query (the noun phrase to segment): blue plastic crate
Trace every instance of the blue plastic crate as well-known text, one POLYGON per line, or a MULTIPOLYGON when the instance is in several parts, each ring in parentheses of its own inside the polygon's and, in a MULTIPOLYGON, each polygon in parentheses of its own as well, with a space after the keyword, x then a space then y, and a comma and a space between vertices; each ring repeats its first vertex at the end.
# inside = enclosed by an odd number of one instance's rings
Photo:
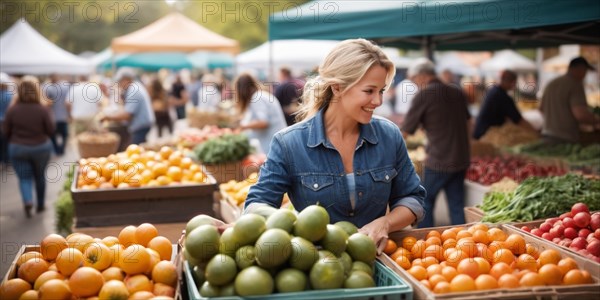
MULTIPOLYGON (((298 299, 296 300, 317 299, 327 300, 330 299, 349 299, 390 300, 413 300, 413 289, 397 274, 380 262, 376 260, 375 265, 374 276, 376 287, 369 288, 347 289, 311 290, 301 292, 283 293, 277 293, 265 296, 259 296, 247 297, 243 299, 258 299, 279 300, 298 299)), ((199 293, 198 288, 193 280, 192 273, 189 263, 185 260, 184 265, 185 278, 187 285, 189 300, 211 299, 202 297, 199 293)), ((227 300, 239 300, 243 297, 220 297, 212 299, 227 300)))

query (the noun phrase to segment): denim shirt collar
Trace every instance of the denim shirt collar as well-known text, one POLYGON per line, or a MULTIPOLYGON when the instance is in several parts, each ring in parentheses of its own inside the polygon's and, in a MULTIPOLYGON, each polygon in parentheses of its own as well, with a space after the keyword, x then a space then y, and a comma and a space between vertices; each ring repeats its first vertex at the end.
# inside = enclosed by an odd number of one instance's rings
MULTIPOLYGON (((321 144, 329 148, 333 148, 333 146, 327 139, 325 134, 324 121, 324 115, 325 109, 323 108, 317 112, 317 114, 308 121, 309 133, 308 137, 307 146, 312 148, 316 147, 321 144)), ((364 140, 372 144, 378 144, 378 139, 371 123, 367 124, 359 124, 360 130, 357 146, 358 149, 363 143, 364 140)))

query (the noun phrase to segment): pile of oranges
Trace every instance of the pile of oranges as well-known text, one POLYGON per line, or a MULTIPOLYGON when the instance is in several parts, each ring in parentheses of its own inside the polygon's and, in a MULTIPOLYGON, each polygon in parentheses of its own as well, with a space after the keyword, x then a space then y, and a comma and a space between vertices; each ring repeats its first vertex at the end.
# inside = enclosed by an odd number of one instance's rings
POLYGON ((112 154, 107 157, 82 159, 79 162, 79 175, 77 179, 77 188, 84 190, 141 187, 152 187, 185 184, 198 184, 207 183, 208 179, 200 165, 193 162, 191 158, 185 156, 183 152, 164 145, 159 151, 147 151, 142 147, 134 144, 127 147, 126 151, 112 154))
POLYGON ((519 234, 508 234, 498 228, 489 228, 486 224, 479 223, 468 228, 462 227, 455 227, 441 231, 430 230, 423 240, 410 236, 405 236, 399 244, 389 240, 385 251, 395 262, 426 287, 435 293, 463 292, 501 288, 513 288, 552 285, 568 285, 594 283, 593 278, 588 271, 580 270, 575 260, 568 257, 563 258, 557 250, 547 249, 540 252, 519 234))
POLYGON ((90 298, 101 299, 172 299, 175 295, 178 278, 176 267, 171 261, 172 245, 168 239, 159 235, 157 228, 148 222, 137 226, 128 226, 122 229, 118 237, 110 236, 100 239, 81 233, 74 233, 65 238, 56 234, 50 234, 41 241, 39 251, 30 251, 22 254, 17 260, 17 277, 6 281, 0 287, 0 299, 50 299, 54 300, 90 298))

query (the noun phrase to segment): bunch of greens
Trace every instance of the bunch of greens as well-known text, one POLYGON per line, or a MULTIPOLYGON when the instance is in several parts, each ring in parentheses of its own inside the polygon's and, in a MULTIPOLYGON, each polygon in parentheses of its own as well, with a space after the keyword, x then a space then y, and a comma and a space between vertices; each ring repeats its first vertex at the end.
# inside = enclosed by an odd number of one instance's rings
POLYGON ((74 216, 74 206, 70 189, 73 180, 74 172, 74 167, 69 169, 65 182, 59 194, 57 201, 55 202, 56 224, 56 231, 61 234, 66 235, 72 233, 73 220, 74 216))
POLYGON ((217 164, 240 161, 251 153, 251 148, 248 137, 243 134, 226 134, 219 137, 211 139, 195 147, 194 152, 198 160, 206 164, 217 164))
POLYGON ((580 144, 571 144, 567 143, 551 145, 541 142, 540 143, 536 143, 520 146, 514 149, 514 152, 516 152, 534 156, 549 157, 560 157, 565 159, 570 162, 585 162, 593 160, 598 160, 600 156, 600 144, 592 144, 587 146, 583 146, 580 144))
POLYGON ((563 176, 542 178, 540 177, 531 177, 522 182, 518 188, 513 192, 509 193, 501 193, 497 192, 486 195, 480 208, 484 211, 485 215, 482 221, 496 223, 501 222, 528 221, 557 216, 570 210, 573 204, 580 202, 587 204, 590 210, 600 210, 600 181, 596 180, 587 179, 579 175, 571 174, 567 174, 563 176))

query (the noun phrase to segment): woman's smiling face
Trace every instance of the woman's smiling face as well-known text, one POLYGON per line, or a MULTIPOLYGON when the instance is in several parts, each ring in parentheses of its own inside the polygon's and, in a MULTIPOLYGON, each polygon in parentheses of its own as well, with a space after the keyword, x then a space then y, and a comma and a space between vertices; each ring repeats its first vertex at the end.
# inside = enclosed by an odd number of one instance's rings
POLYGON ((385 90, 386 82, 387 70, 383 67, 379 65, 372 65, 365 74, 356 84, 346 91, 341 94, 338 99, 339 103, 339 108, 349 117, 361 124, 368 124, 371 120, 374 110, 382 104, 383 94, 385 90))

